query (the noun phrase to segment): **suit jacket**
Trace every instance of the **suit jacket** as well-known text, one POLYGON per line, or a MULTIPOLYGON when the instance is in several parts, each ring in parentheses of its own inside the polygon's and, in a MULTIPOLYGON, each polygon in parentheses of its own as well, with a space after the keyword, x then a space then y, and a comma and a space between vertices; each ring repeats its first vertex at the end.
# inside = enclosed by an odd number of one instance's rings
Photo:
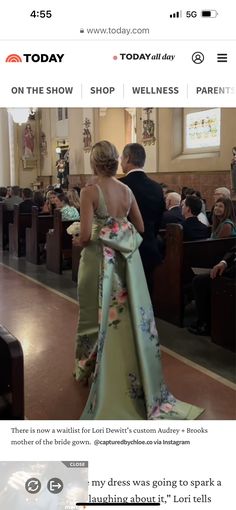
POLYGON ((165 203, 162 188, 160 184, 149 178, 144 171, 135 171, 120 179, 120 181, 127 185, 132 191, 137 201, 144 223, 145 231, 143 235, 143 242, 140 247, 140 254, 144 265, 150 264, 150 269, 156 265, 161 261, 161 255, 157 238, 156 237, 161 224, 162 216, 165 209, 165 203))
POLYGON ((224 256, 223 259, 224 260, 227 262, 227 267, 222 276, 226 276, 228 277, 235 278, 236 276, 236 241, 234 245, 224 256))
POLYGON ((182 215, 182 210, 180 206, 177 206, 170 209, 171 210, 164 211, 164 213, 162 219, 161 227, 164 228, 165 228, 167 224, 172 223, 174 223, 183 224, 184 220, 184 218, 182 215))
POLYGON ((19 208, 20 213, 31 213, 32 211, 32 207, 36 204, 34 204, 33 200, 29 199, 25 199, 24 201, 20 203, 19 208))
POLYGON ((15 195, 9 198, 5 199, 4 204, 7 210, 9 210, 13 211, 15 205, 19 205, 23 201, 21 197, 19 196, 15 196, 15 195))
POLYGON ((184 237, 184 241, 189 241, 208 238, 210 234, 209 232, 209 228, 205 225, 199 221, 197 217, 191 217, 184 220, 183 225, 184 237))

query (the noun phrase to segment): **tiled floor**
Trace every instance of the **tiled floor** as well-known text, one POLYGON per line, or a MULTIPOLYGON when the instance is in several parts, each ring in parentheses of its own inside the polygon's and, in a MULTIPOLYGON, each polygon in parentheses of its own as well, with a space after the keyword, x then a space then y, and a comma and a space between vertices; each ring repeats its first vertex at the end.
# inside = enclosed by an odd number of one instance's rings
MULTIPOLYGON (((173 351, 231 381, 236 383, 236 355, 218 346, 212 342, 210 337, 201 337, 190 334, 186 328, 180 328, 158 319, 157 323, 161 344, 173 351)), ((19 258, 9 257, 8 252, 0 250, 0 262, 42 283, 75 300, 77 299, 77 292, 76 285, 71 278, 71 270, 64 271, 62 275, 58 275, 46 270, 45 265, 37 266, 26 261, 25 258, 19 258)), ((192 310, 188 307, 188 313, 186 318, 186 322, 190 322, 194 319, 192 310)))
MULTIPOLYGON (((72 376, 74 352, 74 341, 78 312, 78 306, 75 299, 71 296, 63 295, 64 287, 70 287, 76 297, 76 286, 71 285, 69 279, 58 277, 61 284, 60 293, 45 286, 52 284, 44 274, 44 283, 36 283, 34 272, 41 270, 30 264, 32 270, 25 276, 0 263, 0 280, 1 290, 0 313, 0 322, 16 336, 22 343, 25 360, 26 416, 30 419, 78 419, 80 415, 86 400, 88 389, 79 385, 74 381, 72 376)), ((188 401, 206 409, 200 419, 235 419, 235 389, 233 383, 213 374, 197 364, 195 365, 184 356, 175 353, 167 347, 163 347, 163 364, 166 381, 171 390, 179 399, 188 401)), ((163 325, 160 321, 161 338, 166 335, 163 325)), ((55 283, 57 275, 50 275, 57 287, 55 283)))

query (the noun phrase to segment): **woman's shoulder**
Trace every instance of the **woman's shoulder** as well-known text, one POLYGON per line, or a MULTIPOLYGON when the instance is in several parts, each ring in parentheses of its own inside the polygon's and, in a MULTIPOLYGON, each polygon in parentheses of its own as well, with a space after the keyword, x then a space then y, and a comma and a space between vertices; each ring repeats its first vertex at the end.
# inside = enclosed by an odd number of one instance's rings
POLYGON ((219 229, 217 231, 220 237, 231 237, 231 236, 235 237, 236 233, 236 226, 234 222, 230 219, 226 219, 220 224, 219 229))
POLYGON ((231 225, 232 227, 236 228, 236 225, 234 221, 229 218, 226 218, 222 223, 222 225, 227 224, 231 225))
POLYGON ((116 183, 118 184, 116 184, 119 188, 121 192, 125 196, 129 195, 132 196, 132 192, 130 187, 125 184, 126 183, 120 182, 117 178, 116 183))
POLYGON ((121 190, 122 188, 125 189, 130 189, 126 184, 120 181, 121 180, 116 178, 115 181, 117 186, 119 186, 121 190))
POLYGON ((80 196, 81 198, 81 195, 91 196, 97 193, 98 185, 95 183, 88 183, 81 189, 80 196))

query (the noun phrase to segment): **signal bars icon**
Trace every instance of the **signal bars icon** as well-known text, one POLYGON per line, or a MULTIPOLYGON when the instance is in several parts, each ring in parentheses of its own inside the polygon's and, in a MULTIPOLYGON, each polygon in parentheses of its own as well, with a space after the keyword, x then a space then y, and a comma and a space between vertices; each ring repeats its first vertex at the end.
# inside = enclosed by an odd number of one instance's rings
POLYGON ((171 13, 169 17, 172 18, 181 18, 182 16, 182 11, 177 11, 173 13, 171 13))

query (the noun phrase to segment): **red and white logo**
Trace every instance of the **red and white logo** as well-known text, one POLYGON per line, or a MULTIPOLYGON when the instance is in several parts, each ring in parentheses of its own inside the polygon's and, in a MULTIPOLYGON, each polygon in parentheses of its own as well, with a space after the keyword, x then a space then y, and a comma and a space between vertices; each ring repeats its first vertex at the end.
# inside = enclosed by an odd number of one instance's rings
POLYGON ((15 63, 16 62, 22 62, 22 58, 17 54, 12 54, 8 55, 5 61, 7 62, 11 62, 9 63, 13 62, 15 63))

